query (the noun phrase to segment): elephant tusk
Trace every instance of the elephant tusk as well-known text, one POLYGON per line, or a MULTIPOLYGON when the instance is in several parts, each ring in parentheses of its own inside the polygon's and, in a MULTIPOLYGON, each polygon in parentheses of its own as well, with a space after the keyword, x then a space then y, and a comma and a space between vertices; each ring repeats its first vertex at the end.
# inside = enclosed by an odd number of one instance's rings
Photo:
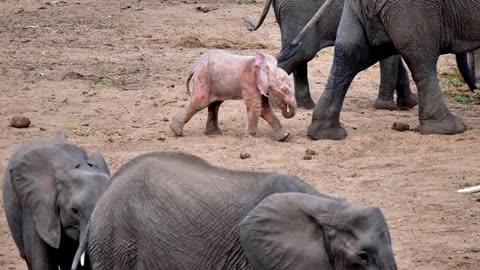
POLYGON ((289 112, 289 106, 287 104, 286 110, 288 114, 289 112))
POLYGON ((85 252, 83 252, 80 259, 80 263, 82 267, 84 266, 85 258, 85 252))
POLYGON ((463 194, 471 193, 480 192, 480 185, 475 186, 466 188, 464 188, 456 191, 459 193, 465 193, 463 194))

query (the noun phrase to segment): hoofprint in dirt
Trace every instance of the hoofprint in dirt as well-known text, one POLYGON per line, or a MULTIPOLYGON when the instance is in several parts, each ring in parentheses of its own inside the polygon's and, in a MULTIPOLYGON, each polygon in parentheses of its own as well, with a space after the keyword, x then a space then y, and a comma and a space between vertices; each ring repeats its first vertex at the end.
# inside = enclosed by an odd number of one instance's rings
MULTIPOLYGON (((285 128, 291 131, 291 137, 287 143, 272 142, 268 125, 261 121, 257 138, 243 139, 246 121, 243 101, 226 101, 220 109, 220 124, 224 135, 207 136, 203 134, 207 111, 197 114, 185 128, 184 137, 176 138, 168 128, 170 119, 188 104, 185 81, 192 64, 201 54, 212 48, 225 49, 239 54, 252 55, 259 50, 275 55, 280 51, 280 34, 272 13, 268 15, 265 26, 253 33, 246 31, 242 17, 258 18, 264 3, 240 4, 227 1, 39 1, 3 1, 0 15, 0 172, 4 172, 7 162, 17 145, 31 136, 51 134, 58 130, 66 130, 71 141, 91 151, 101 151, 106 157, 113 172, 128 160, 142 153, 157 150, 180 150, 195 154, 215 164, 238 169, 276 171, 298 175, 322 192, 381 207, 389 223, 399 269, 437 270, 442 269, 477 269, 480 258, 480 207, 478 194, 458 194, 455 190, 480 183, 479 107, 474 104, 460 104, 458 96, 448 95, 449 107, 466 121, 469 129, 466 133, 452 136, 422 136, 412 131, 400 132, 391 129, 393 122, 403 122, 413 127, 418 126, 417 111, 376 111, 371 106, 377 94, 379 79, 378 65, 358 75, 347 96, 341 118, 350 136, 344 141, 311 141, 304 135, 311 119, 311 111, 299 110, 294 118, 281 121, 285 128), (22 114, 33 122, 26 130, 8 127, 10 118, 22 114), (318 152, 309 161, 304 159, 306 148, 318 152), (241 159, 240 153, 249 153, 251 158, 241 159)), ((0 269, 27 269, 11 239, 2 208, 0 212, 0 269)), ((319 52, 317 58, 310 63, 310 77, 313 95, 316 100, 323 91, 332 61, 332 48, 319 52)), ((438 70, 452 73, 457 70, 452 56, 442 56, 438 70)))

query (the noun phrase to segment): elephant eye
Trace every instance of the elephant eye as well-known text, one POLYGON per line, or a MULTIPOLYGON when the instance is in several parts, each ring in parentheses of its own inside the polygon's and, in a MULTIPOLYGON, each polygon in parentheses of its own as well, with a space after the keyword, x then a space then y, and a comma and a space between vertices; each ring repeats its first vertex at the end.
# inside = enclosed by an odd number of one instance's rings
POLYGON ((82 165, 78 164, 75 166, 75 169, 81 168, 79 167, 82 165))
POLYGON ((71 210, 74 215, 78 215, 79 212, 77 208, 76 207, 72 207, 71 210))
POLYGON ((369 261, 369 254, 366 252, 364 251, 362 251, 357 254, 357 257, 359 261, 362 265, 368 266, 370 262, 369 261))

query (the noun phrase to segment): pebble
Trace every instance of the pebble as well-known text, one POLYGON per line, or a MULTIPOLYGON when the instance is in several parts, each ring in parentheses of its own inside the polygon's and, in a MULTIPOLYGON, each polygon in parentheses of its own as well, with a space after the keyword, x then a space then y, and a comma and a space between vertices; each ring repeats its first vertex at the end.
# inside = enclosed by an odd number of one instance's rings
POLYGON ((250 154, 246 152, 242 152, 241 154, 240 152, 240 158, 243 159, 247 159, 251 157, 251 155, 250 154))
POLYGON ((315 150, 311 149, 307 149, 306 151, 306 155, 310 155, 310 156, 318 154, 317 153, 315 150))

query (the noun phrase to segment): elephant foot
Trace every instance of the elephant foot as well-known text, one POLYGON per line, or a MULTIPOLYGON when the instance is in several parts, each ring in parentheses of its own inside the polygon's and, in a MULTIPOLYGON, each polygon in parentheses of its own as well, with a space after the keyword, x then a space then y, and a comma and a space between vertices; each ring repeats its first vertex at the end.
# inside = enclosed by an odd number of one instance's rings
POLYGON ((223 131, 218 127, 207 127, 204 132, 205 135, 222 135, 223 133, 223 131))
POLYGON ((412 94, 411 93, 407 99, 397 97, 397 105, 400 110, 408 110, 411 108, 415 107, 418 103, 418 98, 416 95, 412 94))
POLYGON ((394 110, 398 110, 398 109, 397 105, 392 101, 394 100, 384 100, 377 98, 373 105, 373 108, 380 110, 388 110, 392 111, 394 110))
POLYGON ((285 141, 289 138, 290 134, 287 130, 287 132, 281 131, 275 133, 275 140, 279 142, 281 142, 285 141))
POLYGON ((301 99, 297 99, 297 107, 302 108, 309 110, 310 110, 314 109, 315 105, 315 103, 310 96, 309 97, 301 99))
POLYGON ((177 118, 173 118, 169 126, 170 128, 176 136, 183 136, 183 125, 177 118))
POLYGON ((347 134, 345 128, 341 127, 339 123, 332 124, 327 120, 313 120, 308 129, 307 134, 312 140, 341 140, 346 138, 347 134))
POLYGON ((444 134, 449 135, 462 133, 466 130, 466 126, 462 120, 458 117, 448 112, 447 116, 439 120, 421 120, 419 128, 420 133, 424 135, 429 134, 444 134))

